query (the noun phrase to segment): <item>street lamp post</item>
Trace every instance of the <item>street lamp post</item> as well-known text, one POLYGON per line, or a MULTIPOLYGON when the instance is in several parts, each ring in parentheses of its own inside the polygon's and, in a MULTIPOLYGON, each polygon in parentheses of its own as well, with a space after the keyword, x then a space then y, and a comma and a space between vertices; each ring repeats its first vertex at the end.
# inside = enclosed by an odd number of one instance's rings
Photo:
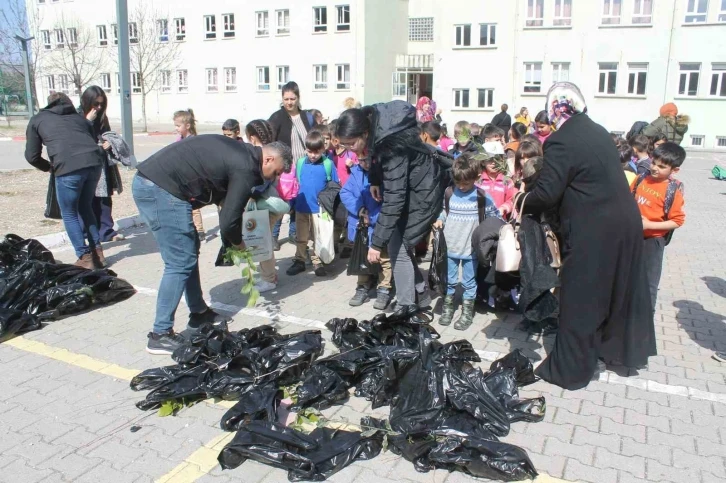
POLYGON ((20 42, 23 53, 22 57, 23 61, 26 92, 26 101, 29 116, 34 115, 34 100, 31 86, 31 82, 29 60, 29 54, 28 43, 35 38, 33 37, 25 38, 18 35, 14 37, 20 42))
POLYGON ((116 0, 118 39, 119 75, 121 98, 121 108, 122 134, 132 153, 134 153, 132 115, 132 109, 130 79, 129 38, 128 19, 128 13, 127 0, 116 0))

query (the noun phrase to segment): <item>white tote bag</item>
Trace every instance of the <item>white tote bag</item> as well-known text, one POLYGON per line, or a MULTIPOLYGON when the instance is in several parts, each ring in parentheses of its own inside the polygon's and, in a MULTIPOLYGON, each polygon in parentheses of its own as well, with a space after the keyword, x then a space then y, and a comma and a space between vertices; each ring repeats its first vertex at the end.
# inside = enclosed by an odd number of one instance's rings
POLYGON ((331 263, 334 259, 335 254, 334 249, 334 221, 328 214, 321 209, 320 213, 313 215, 313 219, 315 242, 315 252, 320 258, 323 263, 327 264, 331 263))
POLYGON ((269 219, 269 210, 257 210, 255 201, 250 201, 243 215, 243 230, 242 228, 243 239, 247 249, 251 251, 253 261, 259 262, 271 259, 273 254, 272 234, 269 219))

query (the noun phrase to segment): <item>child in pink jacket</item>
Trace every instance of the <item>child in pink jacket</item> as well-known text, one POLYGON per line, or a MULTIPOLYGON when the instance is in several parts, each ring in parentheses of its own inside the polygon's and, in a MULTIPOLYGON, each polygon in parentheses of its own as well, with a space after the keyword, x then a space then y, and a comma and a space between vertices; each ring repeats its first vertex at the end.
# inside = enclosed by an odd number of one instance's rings
POLYGON ((501 143, 485 143, 485 149, 490 156, 483 164, 483 170, 480 180, 475 184, 489 195, 500 212, 502 218, 507 219, 514 211, 513 200, 518 191, 511 179, 507 177, 497 169, 497 164, 503 162, 503 152, 501 154, 497 151, 502 151, 501 143), (497 146, 487 146, 491 144, 497 146))

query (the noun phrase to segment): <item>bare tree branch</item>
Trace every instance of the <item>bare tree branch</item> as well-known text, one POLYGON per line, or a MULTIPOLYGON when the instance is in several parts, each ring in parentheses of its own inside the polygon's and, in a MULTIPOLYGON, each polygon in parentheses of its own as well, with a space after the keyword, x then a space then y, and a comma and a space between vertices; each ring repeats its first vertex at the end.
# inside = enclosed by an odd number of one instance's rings
POLYGON ((41 36, 39 28, 43 18, 40 8, 36 5, 28 6, 26 12, 26 3, 22 0, 7 0, 0 10, 0 54, 0 68, 11 74, 17 79, 21 79, 23 83, 22 89, 24 92, 24 81, 25 75, 23 66, 21 46, 14 35, 20 35, 26 38, 33 36, 34 40, 30 42, 29 65, 31 80, 31 88, 37 94, 36 83, 38 67, 44 53, 41 36))

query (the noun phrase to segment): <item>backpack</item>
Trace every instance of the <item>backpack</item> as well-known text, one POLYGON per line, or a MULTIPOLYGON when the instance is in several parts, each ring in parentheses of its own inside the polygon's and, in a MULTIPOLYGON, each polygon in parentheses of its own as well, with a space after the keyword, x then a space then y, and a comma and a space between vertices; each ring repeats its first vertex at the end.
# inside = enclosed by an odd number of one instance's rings
MULTIPOLYGON (((332 171, 334 167, 332 162, 327 156, 323 158, 323 163, 326 174, 326 181, 329 182, 332 180, 332 171)), ((299 183, 301 182, 301 178, 303 166, 304 166, 305 162, 297 162, 296 169, 296 175, 299 183)))
POLYGON ((726 168, 717 165, 712 169, 712 173, 715 179, 720 180, 726 180, 726 168))
MULTIPOLYGON (((486 199, 487 195, 485 191, 480 188, 476 188, 477 190, 477 201, 478 207, 479 223, 482 223, 486 218, 486 199)), ((445 194, 445 210, 448 216, 449 212, 449 206, 450 200, 453 195, 454 187, 451 186, 446 189, 445 194)))
MULTIPOLYGON (((664 212, 665 220, 668 221, 669 212, 673 204, 676 192, 679 191, 683 194, 683 185, 680 181, 673 179, 669 179, 664 202, 664 212)), ((647 175, 647 173, 638 176, 632 190, 633 195, 635 196, 639 185, 640 185, 647 175)), ((672 238, 674 230, 670 230, 664 237, 666 246, 669 244, 672 238)))

